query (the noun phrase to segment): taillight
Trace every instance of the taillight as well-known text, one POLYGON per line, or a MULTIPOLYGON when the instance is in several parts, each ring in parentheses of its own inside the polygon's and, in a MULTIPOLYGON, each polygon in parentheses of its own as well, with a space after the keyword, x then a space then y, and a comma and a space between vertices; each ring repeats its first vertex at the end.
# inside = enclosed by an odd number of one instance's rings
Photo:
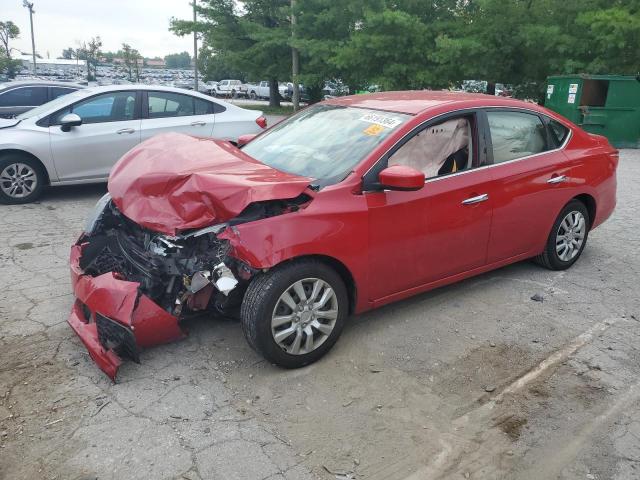
POLYGON ((267 127, 267 119, 263 116, 259 116, 255 121, 262 129, 266 129, 267 127))

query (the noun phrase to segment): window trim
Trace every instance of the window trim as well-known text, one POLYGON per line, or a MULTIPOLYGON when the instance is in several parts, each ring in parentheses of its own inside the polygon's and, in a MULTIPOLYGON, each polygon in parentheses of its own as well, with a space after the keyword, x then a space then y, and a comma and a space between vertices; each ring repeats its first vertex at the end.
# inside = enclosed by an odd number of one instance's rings
POLYGON ((32 88, 43 88, 45 91, 45 102, 39 105, 14 105, 0 106, 0 108, 34 108, 44 104, 49 101, 49 90, 47 85, 22 85, 11 88, 8 88, 0 93, 0 96, 4 95, 11 92, 22 89, 32 88))
POLYGON ((379 173, 388 165, 389 158, 417 134, 433 125, 438 124, 453 118, 474 116, 473 127, 472 125, 474 135, 473 142, 473 147, 474 151, 473 162, 476 166, 465 170, 444 175, 426 178, 425 183, 452 177, 461 174, 479 170, 487 165, 486 153, 487 152, 485 126, 486 118, 482 118, 483 111, 479 108, 475 107, 451 111, 430 118, 419 124, 397 141, 384 153, 380 157, 362 176, 362 193, 383 191, 377 186, 379 173))
POLYGON ((134 118, 127 120, 115 120, 99 122, 92 122, 87 124, 110 123, 139 120, 141 118, 140 113, 140 91, 133 89, 124 89, 122 90, 115 90, 107 92, 100 92, 83 98, 51 113, 36 122, 36 125, 42 127, 48 127, 59 126, 59 124, 52 123, 52 118, 53 118, 62 111, 73 107, 77 104, 101 95, 123 93, 130 92, 135 94, 134 118))

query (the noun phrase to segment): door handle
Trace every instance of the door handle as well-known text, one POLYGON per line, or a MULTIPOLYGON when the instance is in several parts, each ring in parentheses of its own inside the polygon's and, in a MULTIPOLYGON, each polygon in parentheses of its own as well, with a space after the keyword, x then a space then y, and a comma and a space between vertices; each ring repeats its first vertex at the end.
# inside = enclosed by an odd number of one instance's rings
POLYGON ((191 123, 191 126, 202 126, 206 125, 206 122, 204 121, 195 121, 191 123))
POLYGON ((124 129, 117 130, 116 133, 119 134, 131 134, 135 132, 135 129, 131 128, 122 128, 124 129))
POLYGON ((469 198, 463 201, 462 202, 463 205, 470 205, 486 201, 490 198, 488 194, 482 194, 477 196, 469 198))
POLYGON ((553 177, 548 180, 547 181, 548 184, 556 184, 561 183, 567 180, 567 178, 565 175, 561 175, 559 176, 555 176, 553 177))

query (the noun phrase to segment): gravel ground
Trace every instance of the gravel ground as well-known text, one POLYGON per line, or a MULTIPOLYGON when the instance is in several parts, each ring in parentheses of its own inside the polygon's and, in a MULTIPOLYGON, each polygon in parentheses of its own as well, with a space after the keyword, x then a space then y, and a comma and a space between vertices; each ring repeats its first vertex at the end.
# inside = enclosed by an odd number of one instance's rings
POLYGON ((350 319, 337 346, 319 364, 289 372, 268 365, 245 344, 238 322, 210 319, 191 321, 187 340, 144 351, 141 364, 125 363, 115 385, 97 369, 65 321, 72 303, 67 268, 68 249, 83 225, 83 219, 104 190, 103 185, 51 189, 37 205, 2 206, 0 300, 0 478, 13 479, 319 479, 356 478, 398 480, 438 478, 515 479, 640 479, 640 241, 635 227, 640 228, 640 150, 620 153, 618 209, 610 220, 593 232, 582 258, 569 272, 550 272, 526 261, 350 319), (530 300, 537 293, 544 301, 530 300))

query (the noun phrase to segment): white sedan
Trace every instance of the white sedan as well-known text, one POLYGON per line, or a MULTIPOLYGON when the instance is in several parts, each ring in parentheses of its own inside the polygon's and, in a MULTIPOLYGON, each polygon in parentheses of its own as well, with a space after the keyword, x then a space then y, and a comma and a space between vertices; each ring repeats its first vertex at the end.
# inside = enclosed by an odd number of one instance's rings
POLYGON ((203 137, 234 141, 241 135, 260 133, 266 126, 266 120, 260 111, 244 109, 199 93, 176 88, 147 85, 114 85, 82 89, 54 100, 12 119, 0 119, 0 202, 14 204, 35 201, 45 186, 106 182, 111 168, 123 154, 141 142, 159 133, 172 131, 203 137))

